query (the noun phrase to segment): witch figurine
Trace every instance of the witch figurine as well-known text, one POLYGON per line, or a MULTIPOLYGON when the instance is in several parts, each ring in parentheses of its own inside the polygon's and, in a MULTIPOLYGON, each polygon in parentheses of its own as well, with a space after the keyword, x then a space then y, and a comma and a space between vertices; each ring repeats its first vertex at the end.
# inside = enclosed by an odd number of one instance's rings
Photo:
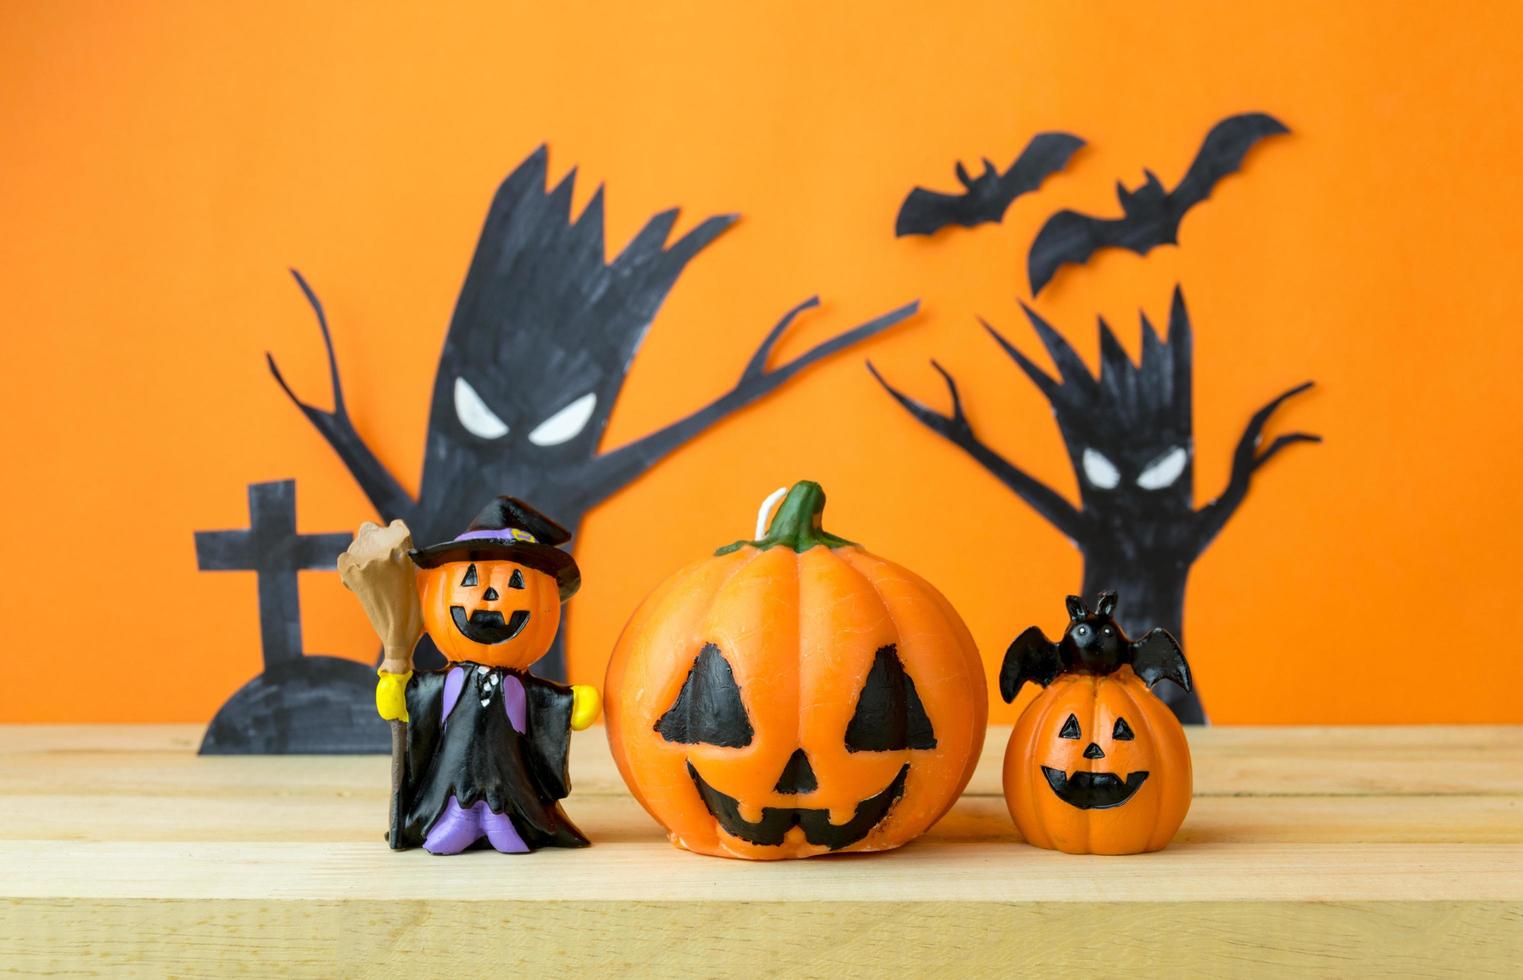
POLYGON ((392 804, 389 842, 396 850, 417 846, 438 855, 489 846, 502 853, 522 853, 543 847, 580 847, 589 844, 558 803, 569 794, 568 755, 570 730, 583 730, 598 717, 601 696, 593 686, 557 684, 526 672, 548 650, 559 628, 561 604, 578 590, 581 576, 572 555, 561 548, 571 533, 524 502, 504 495, 491 503, 453 540, 414 550, 407 526, 398 519, 385 528, 366 522, 337 564, 345 585, 358 596, 385 649, 376 692, 377 710, 392 726, 392 804), (412 651, 424 629, 447 660, 443 669, 413 672, 412 651))

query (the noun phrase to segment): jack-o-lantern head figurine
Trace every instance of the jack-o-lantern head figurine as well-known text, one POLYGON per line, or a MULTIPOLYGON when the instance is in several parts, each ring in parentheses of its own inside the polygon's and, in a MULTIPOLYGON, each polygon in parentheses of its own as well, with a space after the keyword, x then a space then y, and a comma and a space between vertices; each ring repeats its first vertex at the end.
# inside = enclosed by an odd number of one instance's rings
POLYGON ((571 539, 568 531, 526 503, 507 496, 497 498, 479 513, 466 532, 452 540, 414 551, 411 556, 418 568, 424 626, 440 651, 450 662, 468 662, 519 670, 526 669, 547 652, 558 630, 562 603, 580 587, 580 573, 572 555, 558 547, 571 539))
POLYGON ((605 684, 608 737, 622 775, 633 793, 680 847, 705 854, 752 859, 776 859, 894 848, 922 833, 951 806, 970 778, 984 738, 988 702, 979 657, 969 631, 945 598, 923 579, 821 528, 824 493, 815 483, 800 482, 790 490, 767 530, 680 570, 652 593, 630 619, 613 653, 605 684))
POLYGON ((503 495, 480 512, 467 531, 452 540, 413 551, 410 530, 398 519, 386 528, 364 523, 337 564, 345 585, 356 594, 385 649, 375 695, 377 712, 392 725, 391 847, 398 849, 420 846, 434 854, 452 854, 487 845, 502 853, 523 853, 543 847, 580 847, 589 843, 559 806, 570 791, 568 756, 570 732, 590 726, 599 712, 599 693, 587 684, 566 686, 535 676, 526 669, 548 651, 560 622, 560 604, 577 590, 581 579, 573 558, 556 546, 568 541, 571 533, 522 501, 503 495), (424 628, 448 660, 442 669, 414 669, 413 650, 424 628))
POLYGON ((1137 642, 1130 641, 1114 618, 1117 595, 1102 592, 1093 611, 1076 595, 1067 598, 1070 621, 1060 642, 1053 644, 1033 625, 1009 646, 1000 673, 1001 694, 1008 704, 1028 680, 1044 687, 1018 718, 1003 763, 1006 802, 1021 834, 1032 845, 1074 853, 1128 854, 1161 849, 1171 840, 1188 811, 1192 792, 1192 772, 1188 745, 1181 725, 1150 687, 1165 678, 1190 690, 1190 672, 1176 640, 1164 629, 1153 629, 1137 642))

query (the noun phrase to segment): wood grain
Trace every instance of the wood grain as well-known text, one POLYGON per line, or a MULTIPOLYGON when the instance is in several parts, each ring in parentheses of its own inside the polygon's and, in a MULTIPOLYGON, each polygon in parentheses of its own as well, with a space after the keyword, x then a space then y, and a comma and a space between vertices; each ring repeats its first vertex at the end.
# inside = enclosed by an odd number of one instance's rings
POLYGON ((1250 975, 1512 975, 1523 954, 1523 729, 1503 727, 1204 729, 1191 733, 1198 775, 1196 801, 1176 842, 1163 853, 1122 858, 1066 856, 1019 844, 997 786, 1007 729, 992 729, 970 792, 926 837, 892 854, 757 865, 678 852, 622 787, 599 729, 574 736, 571 814, 597 844, 591 850, 507 858, 487 852, 447 858, 385 849, 386 761, 383 757, 197 758, 198 727, 0 727, 0 972, 348 975, 403 970, 473 974, 523 961, 536 968, 697 975, 1015 975, 1086 973, 1250 975))
POLYGON ((85 916, 78 902, 50 900, 10 907, 0 919, 0 939, 9 970, 25 974, 228 976, 489 976, 529 964, 538 975, 836 978, 846 976, 962 977, 1165 976, 1232 977, 1516 977, 1518 930, 1516 908, 1496 903, 1384 902, 1302 905, 1279 902, 1004 903, 862 902, 518 902, 392 900, 225 902, 94 900, 85 916))

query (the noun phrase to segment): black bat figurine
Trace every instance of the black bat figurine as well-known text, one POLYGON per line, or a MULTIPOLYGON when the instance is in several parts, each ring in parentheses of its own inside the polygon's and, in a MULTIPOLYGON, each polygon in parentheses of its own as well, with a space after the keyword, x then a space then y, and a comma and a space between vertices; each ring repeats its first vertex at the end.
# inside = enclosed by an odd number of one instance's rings
POLYGON ((1006 704, 1013 701, 1024 684, 1031 681, 1046 687, 1062 673, 1075 672, 1108 675, 1128 664, 1149 688, 1164 678, 1173 681, 1187 691, 1191 689, 1191 674, 1183 653, 1174 637, 1165 628, 1152 628, 1139 641, 1131 642, 1114 618, 1117 597, 1115 592, 1101 592, 1093 610, 1087 608, 1081 597, 1069 595, 1066 600, 1070 623, 1058 644, 1049 641, 1038 626, 1029 627, 1010 644, 1002 664, 999 681, 1001 694, 1006 704))
POLYGON ((990 160, 984 159, 984 173, 972 178, 960 162, 956 164, 956 174, 966 190, 958 194, 948 194, 917 187, 910 192, 901 206, 896 223, 896 238, 911 235, 930 235, 951 223, 970 228, 982 223, 1001 221, 1010 204, 1018 197, 1037 189, 1046 178, 1063 169, 1073 154, 1085 144, 1083 140, 1067 133, 1052 132, 1037 134, 1004 174, 998 173, 990 160))
POLYGON ((1119 180, 1116 189, 1125 216, 1115 219, 1097 218, 1065 208, 1048 219, 1034 240, 1028 256, 1028 276, 1034 297, 1064 264, 1083 264, 1100 248, 1124 248, 1145 256, 1156 245, 1176 244, 1179 224, 1188 211, 1209 197, 1218 181, 1239 170, 1245 156, 1262 138, 1290 132, 1285 125, 1265 113, 1246 113, 1223 119, 1211 129, 1185 175, 1172 190, 1166 190, 1155 174, 1145 169, 1146 182, 1130 192, 1119 180))

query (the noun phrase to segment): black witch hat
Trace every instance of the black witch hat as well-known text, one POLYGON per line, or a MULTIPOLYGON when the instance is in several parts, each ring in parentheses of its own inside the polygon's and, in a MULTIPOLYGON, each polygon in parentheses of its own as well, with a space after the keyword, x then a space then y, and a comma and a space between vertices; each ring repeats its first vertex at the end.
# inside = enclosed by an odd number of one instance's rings
POLYGON ((500 496, 479 512, 466 531, 452 540, 416 550, 409 554, 419 568, 428 569, 452 562, 506 560, 549 574, 557 580, 561 602, 569 599, 580 587, 580 571, 572 555, 558 547, 570 540, 572 533, 525 502, 509 496, 500 496))

